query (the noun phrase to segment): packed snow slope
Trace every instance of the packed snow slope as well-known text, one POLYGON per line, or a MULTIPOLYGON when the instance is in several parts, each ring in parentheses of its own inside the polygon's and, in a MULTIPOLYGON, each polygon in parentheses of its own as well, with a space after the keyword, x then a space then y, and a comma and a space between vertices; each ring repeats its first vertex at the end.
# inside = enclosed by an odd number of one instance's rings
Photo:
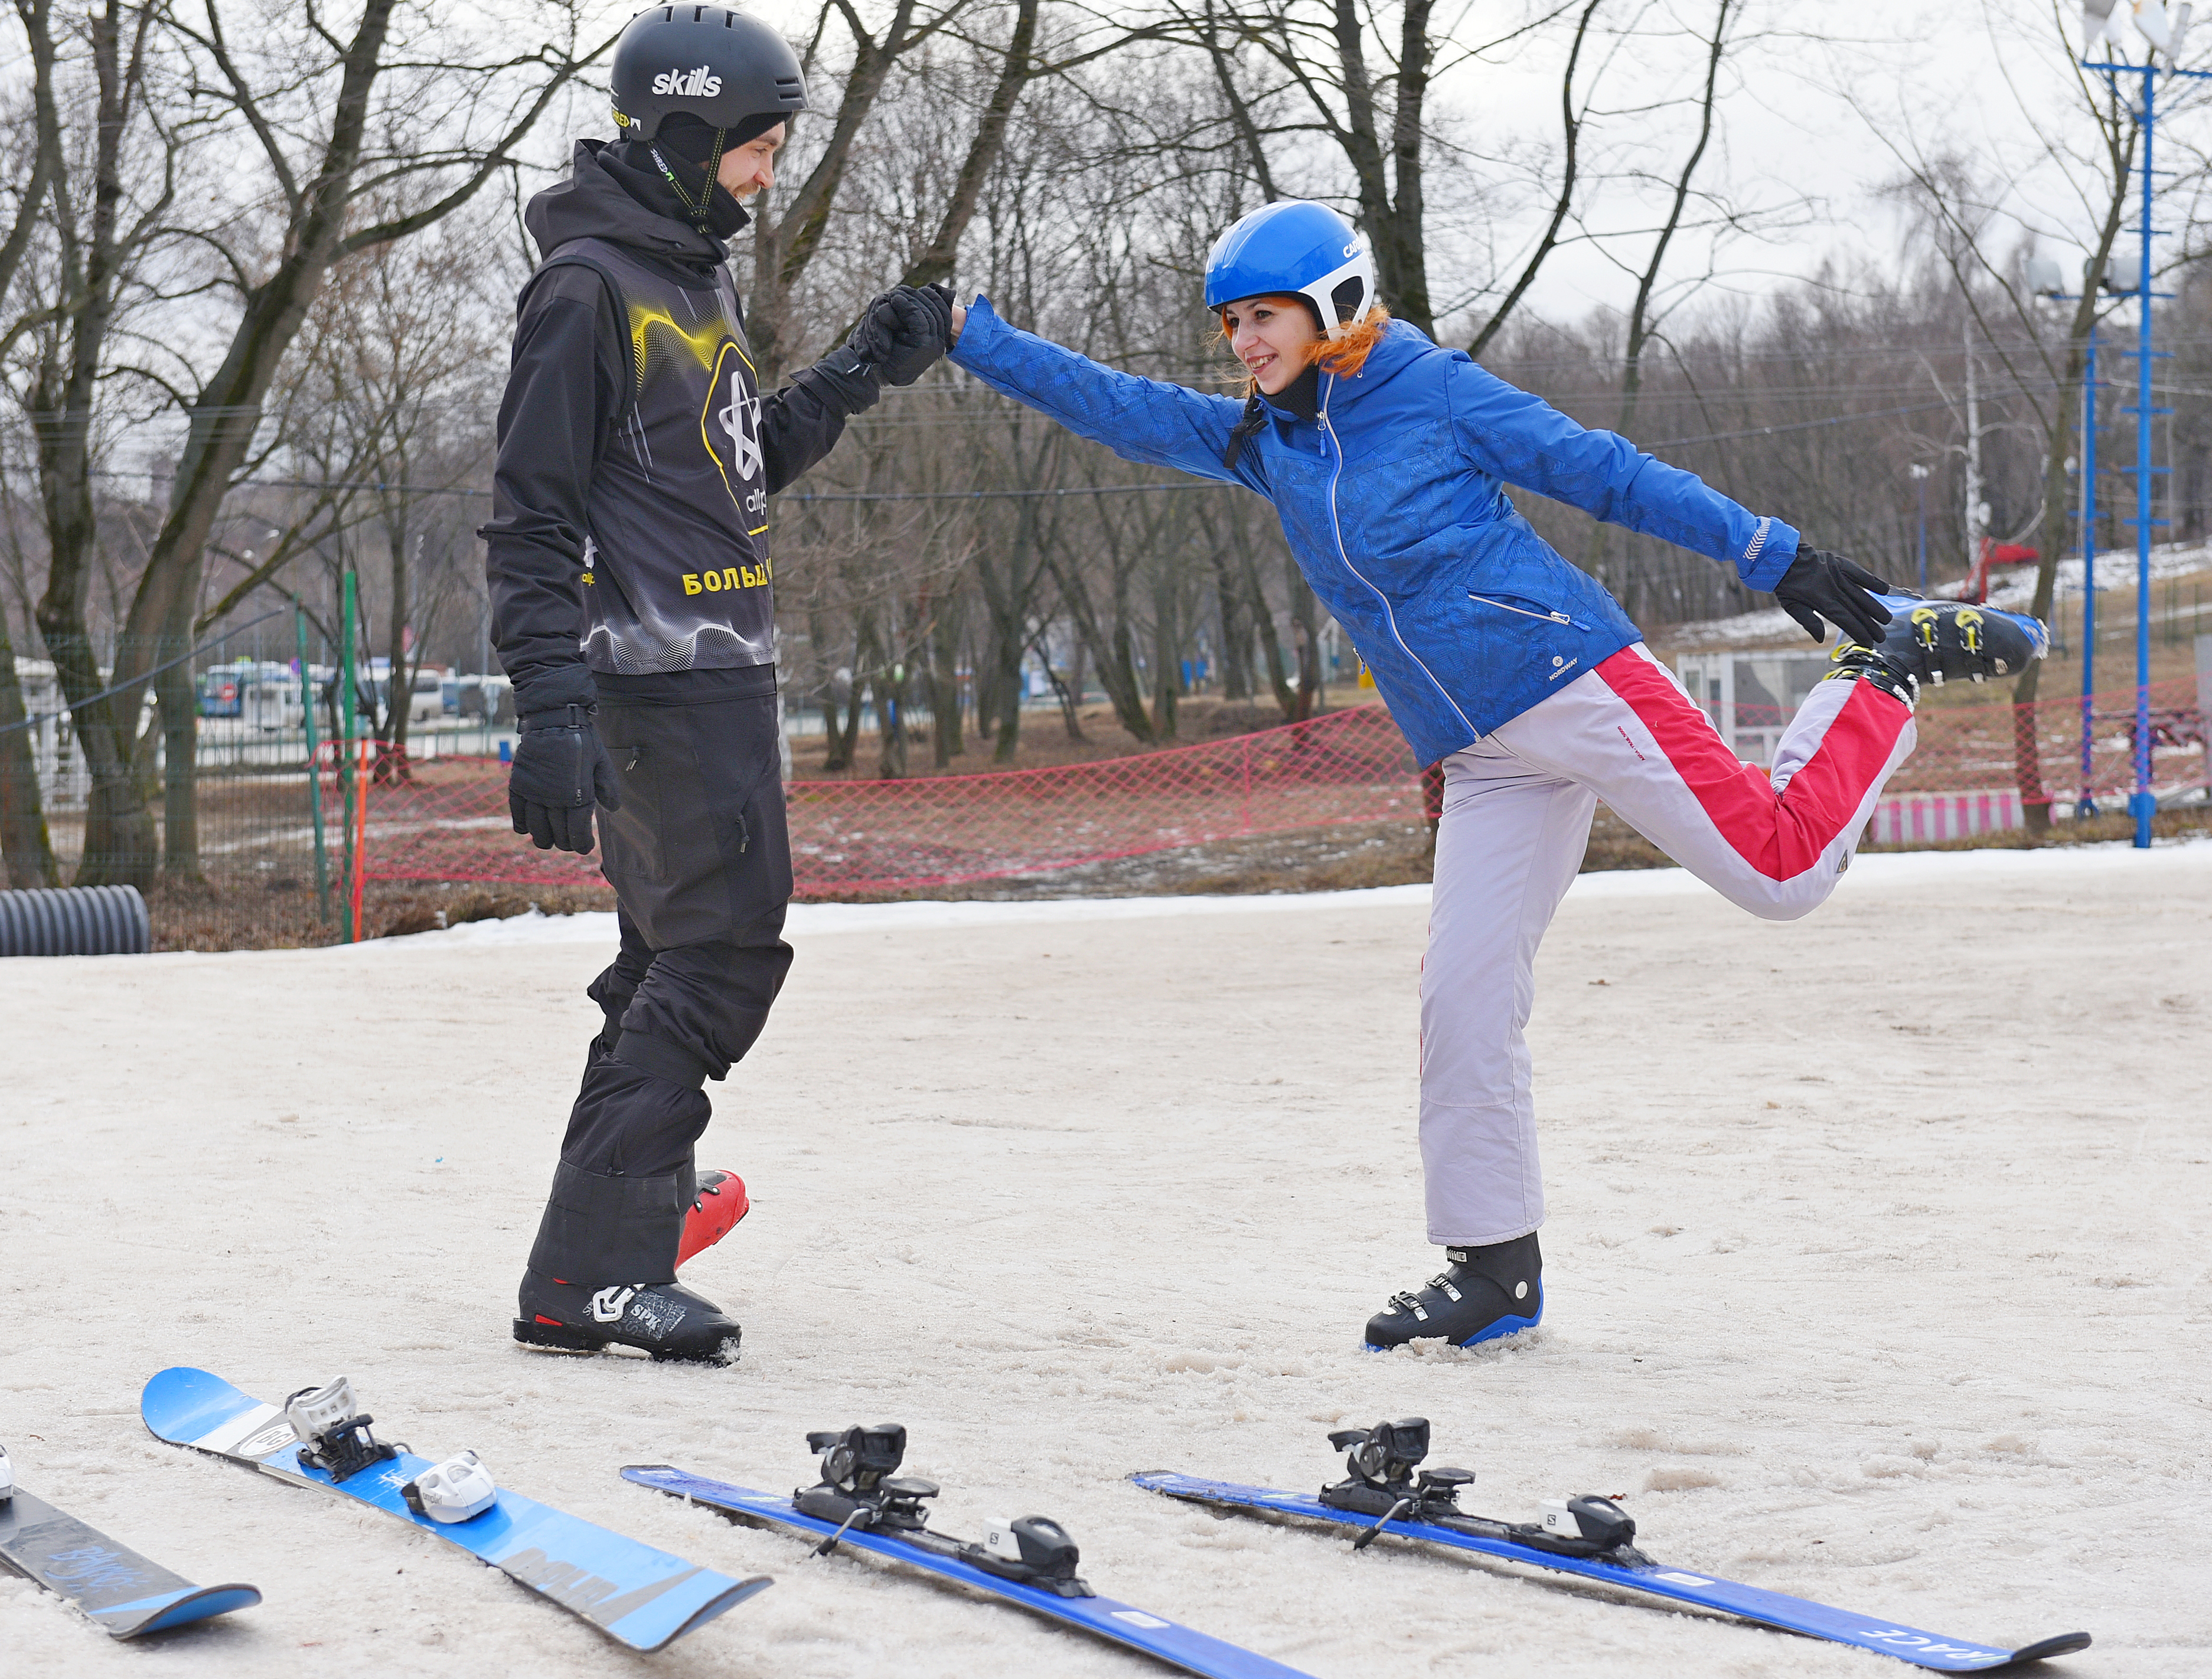
POLYGON ((593 1015, 581 989, 611 948, 604 922, 507 924, 344 950, 1 964, 0 1231, 10 1307, 0 1348, 0 1433, 24 1485, 196 1580, 258 1582, 265 1604, 147 1646, 118 1647, 27 1582, 0 1582, 0 1649, 11 1675, 384 1676, 1143 1676, 1145 1661, 862 1560, 828 1558, 621 1482, 619 1465, 662 1460, 772 1489, 811 1481, 806 1430, 889 1419, 911 1430, 910 1470, 945 1482, 938 1525, 972 1536, 993 1513, 1049 1513, 1070 1527, 1094 1586, 1321 1676, 1902 1675, 1885 1658, 1395 1549, 1210 1515, 1128 1488, 1127 1472, 1162 1467, 1310 1489, 1335 1471, 1325 1431, 1415 1413, 1434 1419, 1439 1461, 1474 1470, 1469 1507, 1517 1518, 1564 1491, 1620 1494, 1658 1557, 1991 1643, 2088 1628, 2096 1647, 2049 1670, 2073 1676, 2201 1676, 2212 1660, 2200 1518, 2211 1440, 2208 1206, 2212 1206, 2212 848, 1865 858, 1808 921, 1762 924, 1671 872, 1578 882, 1546 947, 1533 1033, 1552 1197, 1544 1326, 1480 1351, 1364 1355, 1358 1330, 1389 1292, 1428 1276, 1414 1143, 1419 889, 1300 899, 803 910, 795 974, 759 1051, 715 1094, 702 1161, 744 1173, 757 1210, 685 1275, 744 1323, 743 1364, 720 1371, 526 1353, 508 1341, 513 1296, 593 1015), (772 1573, 776 1586, 657 1658, 634 1658, 495 1573, 387 1518, 152 1441, 137 1421, 141 1382, 170 1363, 204 1365, 268 1397, 346 1373, 388 1435, 437 1455, 472 1446, 504 1484, 731 1573, 772 1573))

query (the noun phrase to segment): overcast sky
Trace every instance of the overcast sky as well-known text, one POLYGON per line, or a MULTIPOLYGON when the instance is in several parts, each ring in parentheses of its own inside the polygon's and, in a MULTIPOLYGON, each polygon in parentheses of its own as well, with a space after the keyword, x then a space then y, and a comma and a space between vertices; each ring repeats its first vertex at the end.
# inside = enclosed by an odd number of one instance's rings
MULTIPOLYGON (((1891 264, 1899 258, 1899 221, 1877 193, 1902 170, 1892 145, 1958 150, 2010 185, 2009 210, 2057 233, 2072 268, 2087 219, 2061 172, 2039 159, 2034 122, 2091 140, 2087 121, 2074 115, 2069 67, 2081 39, 2078 4, 2055 10, 2030 0, 1749 0, 1744 33, 1752 39, 1735 61, 1720 129, 1699 179, 1738 202, 1777 208, 1809 198, 1815 215, 1764 240, 1736 239, 1720 256, 1726 284, 1755 293, 1809 272, 1832 252, 1891 264)), ((1564 32, 1555 27, 1545 47, 1514 50, 1502 63, 1468 64, 1439 85, 1443 123, 1481 152, 1555 142, 1564 32)), ((1639 20, 1647 32, 1605 67, 1604 102, 1620 109, 1692 92, 1702 71, 1694 42, 1659 39, 1669 16, 1703 22, 1712 0, 1620 0, 1601 16, 1639 20)), ((1595 302, 1622 306, 1633 288, 1616 266, 1586 247, 1561 253, 1547 270, 1537 307, 1552 316, 1576 316, 1595 302)), ((1644 142, 1650 169, 1671 172, 1691 143, 1686 112, 1679 110, 1644 118, 1615 118, 1603 125, 1613 143, 1644 142)), ((1459 33, 1470 43, 1523 15, 1522 0, 1475 0, 1459 33)), ((1595 205, 1596 220, 1613 230, 1649 224, 1650 204, 1611 190, 1595 205)), ((754 9, 795 36, 810 27, 814 9, 802 0, 765 0, 754 9)), ((1692 240, 1669 268, 1685 278, 1704 271, 1706 256, 1692 240)), ((2117 29, 2130 57, 2142 47, 2131 24, 2117 29)), ((2180 119, 2177 140, 2207 129, 2205 119, 2180 119)), ((2189 62, 2209 62, 2212 25, 2189 62)), ((1439 199, 1474 183, 1438 181, 1439 199)), ((1999 243, 2020 230, 2008 217, 1999 243)), ((1620 252, 1632 257, 1637 242, 1622 239, 1620 252)), ((1445 276, 1431 272, 1440 296, 1445 276)))

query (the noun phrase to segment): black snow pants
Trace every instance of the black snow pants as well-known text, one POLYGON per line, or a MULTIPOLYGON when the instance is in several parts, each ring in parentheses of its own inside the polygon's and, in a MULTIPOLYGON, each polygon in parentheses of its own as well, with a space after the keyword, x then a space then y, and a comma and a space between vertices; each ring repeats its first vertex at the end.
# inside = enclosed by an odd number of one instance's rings
POLYGON ((601 691, 597 726, 621 779, 621 809, 599 811, 603 873, 617 893, 620 952, 588 989, 605 1022, 592 1041, 530 1267, 545 1276, 589 1284, 669 1282, 685 1213, 696 1195, 693 1148, 711 1115, 703 1082, 723 1079, 758 1037, 793 959, 781 932, 793 882, 782 789, 773 667, 762 667, 756 693, 717 682, 690 703, 601 691))

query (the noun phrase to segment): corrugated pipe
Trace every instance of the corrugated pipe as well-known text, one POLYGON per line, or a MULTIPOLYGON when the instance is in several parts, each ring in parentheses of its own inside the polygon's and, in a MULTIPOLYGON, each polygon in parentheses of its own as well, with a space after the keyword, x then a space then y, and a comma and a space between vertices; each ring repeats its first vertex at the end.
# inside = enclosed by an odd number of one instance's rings
POLYGON ((135 886, 114 885, 97 887, 0 890, 0 957, 146 954, 150 949, 150 923, 145 902, 135 886))

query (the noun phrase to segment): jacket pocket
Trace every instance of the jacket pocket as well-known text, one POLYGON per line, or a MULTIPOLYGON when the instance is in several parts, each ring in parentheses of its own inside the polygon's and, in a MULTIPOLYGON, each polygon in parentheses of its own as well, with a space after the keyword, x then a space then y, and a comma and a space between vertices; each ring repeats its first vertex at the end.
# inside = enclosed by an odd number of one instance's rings
POLYGON ((1525 597, 1469 591, 1468 598, 1506 612, 1516 614, 1540 621, 1588 631, 1593 626, 1565 612, 1525 597))

